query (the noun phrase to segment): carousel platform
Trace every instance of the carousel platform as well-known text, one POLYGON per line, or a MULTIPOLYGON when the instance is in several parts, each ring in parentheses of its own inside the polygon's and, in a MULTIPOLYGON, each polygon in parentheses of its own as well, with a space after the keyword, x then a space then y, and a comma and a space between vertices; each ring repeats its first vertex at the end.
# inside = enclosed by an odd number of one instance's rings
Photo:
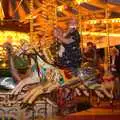
POLYGON ((120 109, 116 109, 116 110, 105 108, 107 109, 103 108, 92 108, 84 111, 71 114, 65 117, 64 120, 119 120, 120 116, 120 109))

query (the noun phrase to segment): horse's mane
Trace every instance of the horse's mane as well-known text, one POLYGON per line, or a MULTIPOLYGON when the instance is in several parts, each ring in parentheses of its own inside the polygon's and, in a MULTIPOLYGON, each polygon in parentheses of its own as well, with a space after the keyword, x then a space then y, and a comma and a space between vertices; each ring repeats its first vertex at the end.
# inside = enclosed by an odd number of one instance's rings
POLYGON ((36 50, 37 49, 33 49, 35 55, 39 57, 41 60, 50 65, 56 68, 61 69, 61 67, 58 63, 57 65, 57 61, 55 64, 55 62, 51 63, 46 60, 46 58, 41 56, 36 50))

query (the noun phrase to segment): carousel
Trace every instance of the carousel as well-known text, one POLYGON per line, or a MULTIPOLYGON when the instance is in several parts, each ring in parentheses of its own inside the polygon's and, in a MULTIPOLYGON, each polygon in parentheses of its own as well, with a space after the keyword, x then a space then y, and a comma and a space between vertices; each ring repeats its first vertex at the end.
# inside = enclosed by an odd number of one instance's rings
MULTIPOLYGON (((120 23, 120 0, 0 0, 0 120, 57 120, 62 119, 69 120, 73 120, 75 116, 71 116, 71 113, 76 113, 92 109, 99 108, 99 113, 109 107, 111 111, 110 117, 103 117, 117 120, 120 115, 120 52, 120 23), (113 112, 114 110, 114 115, 112 116, 113 112)), ((82 117, 77 118, 75 120, 84 119, 83 114, 82 117)), ((90 117, 89 120, 93 120, 93 116, 90 117)))

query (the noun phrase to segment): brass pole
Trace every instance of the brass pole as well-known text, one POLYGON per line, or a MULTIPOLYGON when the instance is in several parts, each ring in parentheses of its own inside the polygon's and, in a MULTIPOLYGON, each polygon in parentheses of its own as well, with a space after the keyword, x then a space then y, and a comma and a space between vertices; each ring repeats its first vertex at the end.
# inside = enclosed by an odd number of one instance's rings
POLYGON ((106 23, 106 31, 107 35, 106 42, 107 46, 105 48, 105 60, 106 68, 106 72, 110 72, 110 46, 109 33, 109 18, 108 20, 109 16, 109 10, 107 7, 105 11, 106 23))
POLYGON ((33 13, 33 3, 34 5, 33 0, 30 0, 30 43, 34 42, 33 41, 33 35, 34 29, 33 25, 34 21, 32 11, 33 13))
POLYGON ((78 10, 78 16, 77 16, 79 23, 78 21, 78 25, 79 29, 78 27, 80 34, 80 41, 81 39, 80 44, 81 52, 83 55, 83 48, 84 48, 83 44, 84 40, 83 42, 82 29, 82 22, 83 24, 82 19, 82 15, 80 14, 79 5, 75 5, 78 10))
POLYGON ((84 46, 83 45, 84 40, 83 42, 82 29, 82 17, 79 12, 79 21, 80 19, 79 28, 80 33, 81 45, 80 43, 81 51, 82 55, 84 51, 83 50, 84 46))

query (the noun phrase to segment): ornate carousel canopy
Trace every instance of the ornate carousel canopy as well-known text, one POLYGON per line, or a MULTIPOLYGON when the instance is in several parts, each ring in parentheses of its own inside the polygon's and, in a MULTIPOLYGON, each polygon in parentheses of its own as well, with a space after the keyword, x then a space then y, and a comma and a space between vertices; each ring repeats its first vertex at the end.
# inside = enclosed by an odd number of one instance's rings
POLYGON ((1 21, 0 28, 2 30, 12 30, 25 32, 29 32, 30 30, 29 23, 31 18, 33 19, 34 35, 38 35, 39 36, 34 38, 39 41, 43 41, 44 41, 45 42, 40 44, 47 45, 50 41, 54 40, 53 39, 51 35, 51 30, 56 24, 66 29, 66 24, 68 20, 72 17, 77 17, 79 21, 80 30, 83 41, 84 47, 86 44, 86 42, 91 41, 98 45, 96 46, 99 47, 105 47, 105 41, 109 34, 110 45, 119 45, 120 43, 119 36, 120 38, 120 29, 119 31, 120 25, 120 8, 119 10, 120 4, 120 0, 50 0, 52 1, 46 0, 33 0, 33 4, 32 15, 30 13, 31 6, 30 4, 30 0, 1 0, 0 3, 0 17, 1 21), (109 30, 107 29, 106 24, 108 25, 109 30), (42 40, 39 39, 38 38, 42 38, 41 39, 42 40))

